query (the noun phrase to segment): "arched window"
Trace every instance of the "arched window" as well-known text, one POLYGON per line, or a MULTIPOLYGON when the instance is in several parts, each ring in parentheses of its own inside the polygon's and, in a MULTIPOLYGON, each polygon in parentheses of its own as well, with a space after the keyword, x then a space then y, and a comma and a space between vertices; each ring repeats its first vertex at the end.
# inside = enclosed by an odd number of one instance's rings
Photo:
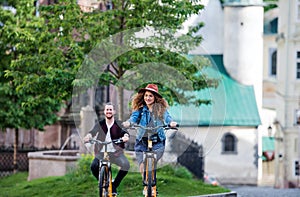
POLYGON ((277 67, 277 51, 276 50, 272 53, 271 62, 271 74, 272 76, 276 76, 277 72, 276 73, 277 67))
POLYGON ((277 49, 275 48, 270 48, 269 51, 269 76, 274 77, 276 77, 277 73, 277 49))
POLYGON ((226 133, 222 138, 222 154, 237 154, 237 139, 234 135, 230 133, 226 133))

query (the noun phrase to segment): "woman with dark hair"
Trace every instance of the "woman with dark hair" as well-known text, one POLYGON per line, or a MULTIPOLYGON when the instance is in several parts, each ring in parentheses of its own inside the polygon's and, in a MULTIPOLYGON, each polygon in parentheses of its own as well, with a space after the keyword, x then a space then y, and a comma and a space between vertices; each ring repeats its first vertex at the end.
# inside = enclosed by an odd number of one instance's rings
MULTIPOLYGON (((173 121, 167 109, 168 105, 167 101, 159 94, 157 85, 153 84, 149 84, 144 88, 140 89, 137 94, 133 97, 132 102, 132 109, 133 111, 128 121, 124 122, 123 125, 125 127, 129 127, 132 123, 141 125, 142 126, 151 126, 153 127, 163 125, 169 125, 172 127, 176 127, 177 123, 173 121)), ((146 134, 144 129, 139 128, 136 136, 135 147, 136 158, 140 168, 140 172, 143 173, 143 152, 147 150, 147 139, 146 134)), ((157 153, 157 160, 159 160, 163 155, 165 148, 165 143, 166 137, 163 128, 158 128, 157 133, 150 137, 157 139, 155 143, 154 141, 152 150, 157 153)))

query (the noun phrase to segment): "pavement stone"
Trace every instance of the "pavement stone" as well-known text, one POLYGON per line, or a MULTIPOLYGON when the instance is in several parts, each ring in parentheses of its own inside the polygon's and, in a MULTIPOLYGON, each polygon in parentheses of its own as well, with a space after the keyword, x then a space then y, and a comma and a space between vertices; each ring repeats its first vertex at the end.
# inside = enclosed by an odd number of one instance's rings
POLYGON ((300 197, 300 188, 290 188, 280 189, 272 187, 266 187, 248 186, 224 186, 232 191, 234 191, 237 193, 237 197, 300 197))
POLYGON ((261 187, 255 186, 235 185, 234 185, 223 186, 231 190, 232 191, 228 193, 214 194, 206 195, 192 196, 195 197, 300 197, 300 188, 292 188, 280 189, 272 187, 261 187))

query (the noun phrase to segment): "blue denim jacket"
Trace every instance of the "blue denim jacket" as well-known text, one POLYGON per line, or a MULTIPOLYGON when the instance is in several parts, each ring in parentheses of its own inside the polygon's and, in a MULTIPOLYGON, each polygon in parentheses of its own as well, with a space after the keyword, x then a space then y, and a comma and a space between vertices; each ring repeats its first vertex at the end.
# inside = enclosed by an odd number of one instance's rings
MULTIPOLYGON (((142 113, 140 120, 139 125, 143 126, 147 126, 148 122, 149 123, 151 115, 150 116, 150 112, 147 106, 143 106, 142 113)), ((154 120, 154 125, 152 126, 158 126, 166 124, 170 124, 170 123, 172 120, 172 118, 167 110, 166 110, 164 114, 164 122, 163 122, 159 119, 154 120)), ((135 110, 137 111, 133 111, 130 117, 129 122, 133 123, 137 123, 138 118, 140 113, 140 110, 135 110)), ((145 130, 141 128, 140 127, 137 133, 136 139, 140 141, 144 135, 145 134, 145 130)), ((158 131, 158 135, 161 141, 165 140, 166 138, 163 128, 159 128, 158 131)))

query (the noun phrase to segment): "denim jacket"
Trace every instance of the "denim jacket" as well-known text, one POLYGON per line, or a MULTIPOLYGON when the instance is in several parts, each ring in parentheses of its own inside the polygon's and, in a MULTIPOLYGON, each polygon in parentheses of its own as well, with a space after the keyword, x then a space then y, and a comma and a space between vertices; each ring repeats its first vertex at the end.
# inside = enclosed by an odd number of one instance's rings
MULTIPOLYGON (((142 112, 142 116, 141 114, 139 125, 143 126, 147 126, 149 124, 151 115, 149 110, 147 106, 143 106, 142 112)), ((164 117, 164 122, 157 118, 154 121, 154 125, 152 126, 158 126, 166 124, 170 124, 170 123, 172 120, 172 118, 167 110, 166 110, 163 117, 164 117)), ((133 111, 129 119, 129 122, 133 123, 137 123, 139 117, 140 111, 141 110, 135 110, 137 111, 133 111)), ((141 140, 145 133, 145 130, 141 128, 140 127, 137 133, 136 139, 139 141, 141 140)), ((164 139, 165 141, 166 137, 163 128, 159 128, 158 131, 158 136, 162 142, 164 139)))

